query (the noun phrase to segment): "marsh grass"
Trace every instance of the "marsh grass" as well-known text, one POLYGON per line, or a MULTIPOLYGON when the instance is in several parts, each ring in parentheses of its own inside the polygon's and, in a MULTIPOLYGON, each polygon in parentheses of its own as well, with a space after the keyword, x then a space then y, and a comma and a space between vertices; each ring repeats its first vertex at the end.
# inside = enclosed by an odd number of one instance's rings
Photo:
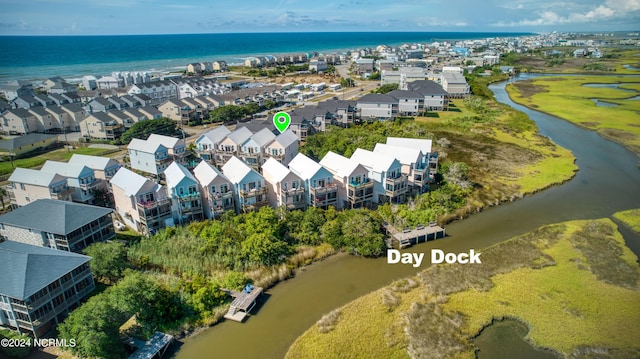
POLYGON ((340 310, 334 310, 327 314, 323 315, 317 323, 318 328, 321 334, 327 333, 334 329, 338 322, 340 317, 340 310))
POLYGON ((622 222, 631 229, 638 234, 640 234, 640 209, 630 209, 632 210, 623 211, 615 213, 613 217, 622 222))

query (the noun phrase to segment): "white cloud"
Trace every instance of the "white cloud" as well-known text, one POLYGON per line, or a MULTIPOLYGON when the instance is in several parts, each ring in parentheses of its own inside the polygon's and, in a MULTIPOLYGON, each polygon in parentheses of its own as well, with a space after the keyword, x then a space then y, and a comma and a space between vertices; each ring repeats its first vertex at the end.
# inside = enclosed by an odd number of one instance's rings
POLYGON ((415 24, 420 27, 463 27, 469 25, 464 21, 448 21, 441 18, 435 17, 422 17, 414 19, 415 24))
POLYGON ((598 6, 587 11, 575 12, 560 15, 559 10, 546 10, 539 13, 538 17, 533 19, 524 19, 519 21, 503 22, 497 22, 492 24, 493 26, 502 27, 529 26, 550 26, 555 25, 578 24, 604 21, 621 18, 634 16, 633 12, 640 10, 640 0, 606 0, 605 3, 598 6))

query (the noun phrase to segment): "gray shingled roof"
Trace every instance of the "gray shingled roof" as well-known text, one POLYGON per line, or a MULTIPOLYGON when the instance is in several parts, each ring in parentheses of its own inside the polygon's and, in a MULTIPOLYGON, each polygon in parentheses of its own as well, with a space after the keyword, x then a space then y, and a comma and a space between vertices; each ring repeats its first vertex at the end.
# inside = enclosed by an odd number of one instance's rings
POLYGON ((29 228, 40 231, 62 235, 65 235, 73 231, 94 220, 111 213, 111 209, 77 203, 50 199, 40 199, 1 216, 0 217, 0 223, 23 228, 29 228))
POLYGON ((55 280, 63 276, 79 266, 89 261, 90 257, 76 253, 35 246, 11 241, 0 242, 0 272, 2 276, 0 283, 0 294, 20 300, 24 300, 48 285, 55 280))
POLYGON ((394 104, 399 103, 397 99, 391 96, 384 94, 367 94, 359 99, 357 103, 389 103, 394 104))
POLYGON ((425 96, 429 95, 449 95, 442 87, 442 86, 430 80, 418 80, 416 81, 412 81, 407 84, 408 90, 414 91, 419 93, 425 96))
POLYGON ((35 143, 46 140, 52 137, 55 137, 55 135, 44 134, 34 133, 0 141, 0 149, 12 150, 27 145, 35 144, 35 143))

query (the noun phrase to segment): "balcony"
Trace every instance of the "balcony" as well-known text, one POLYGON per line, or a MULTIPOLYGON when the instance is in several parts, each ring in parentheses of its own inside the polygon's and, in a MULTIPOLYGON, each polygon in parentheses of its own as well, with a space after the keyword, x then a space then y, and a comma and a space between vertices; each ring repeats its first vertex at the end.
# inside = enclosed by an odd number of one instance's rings
POLYGON ((65 200, 73 193, 73 189, 72 189, 68 187, 65 187, 61 189, 50 189, 50 196, 52 199, 65 200))
POLYGON ((79 182, 79 188, 83 189, 84 190, 89 191, 93 189, 98 186, 99 183, 100 182, 94 179, 93 181, 89 182, 83 182, 81 179, 79 182))
POLYGON ((172 160, 173 160, 171 156, 165 156, 167 157, 163 157, 159 158, 157 156, 155 160, 156 164, 157 165, 159 166, 172 162, 172 160))
POLYGON ((290 210, 296 209, 300 209, 304 208, 306 204, 306 199, 305 190, 302 186, 301 188, 294 188, 286 190, 280 190, 280 202, 286 206, 290 210), (296 201, 296 196, 299 196, 297 200, 296 201))
POLYGON ((136 207, 138 214, 141 223, 146 224, 153 221, 157 221, 158 219, 168 215, 171 213, 171 200, 168 198, 164 198, 159 200, 154 201, 150 201, 140 202, 136 203, 136 207))
POLYGON ((407 176, 403 174, 396 178, 386 178, 385 195, 390 198, 394 198, 406 193, 408 190, 408 180, 407 176), (388 190, 389 187, 393 188, 393 190, 388 190))
POLYGON ((228 191, 223 193, 219 192, 210 193, 210 198, 217 201, 219 200, 223 200, 228 198, 232 198, 233 197, 233 193, 232 191, 228 191))
POLYGON ((358 183, 349 183, 348 190, 348 201, 353 205, 359 204, 363 202, 370 201, 373 199, 373 192, 374 182, 368 179, 364 182, 358 183))
POLYGON ((267 187, 263 187, 261 188, 255 188, 248 191, 241 190, 240 193, 240 197, 245 198, 251 198, 255 197, 259 195, 266 195, 267 191, 267 187))

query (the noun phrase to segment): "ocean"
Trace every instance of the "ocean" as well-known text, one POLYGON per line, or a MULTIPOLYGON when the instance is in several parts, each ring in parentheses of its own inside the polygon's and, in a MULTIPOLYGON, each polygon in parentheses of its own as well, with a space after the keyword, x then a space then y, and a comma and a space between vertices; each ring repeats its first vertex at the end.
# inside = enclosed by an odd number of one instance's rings
POLYGON ((271 55, 301 52, 326 52, 343 51, 360 47, 372 47, 383 44, 398 45, 405 43, 430 43, 434 41, 444 41, 530 35, 529 33, 401 32, 342 32, 304 33, 255 33, 164 35, 76 36, 0 36, 0 84, 13 79, 30 80, 59 76, 71 81, 78 81, 84 75, 107 75, 114 71, 182 71, 189 62, 224 60, 229 64, 240 63, 244 57, 255 55, 271 55))

